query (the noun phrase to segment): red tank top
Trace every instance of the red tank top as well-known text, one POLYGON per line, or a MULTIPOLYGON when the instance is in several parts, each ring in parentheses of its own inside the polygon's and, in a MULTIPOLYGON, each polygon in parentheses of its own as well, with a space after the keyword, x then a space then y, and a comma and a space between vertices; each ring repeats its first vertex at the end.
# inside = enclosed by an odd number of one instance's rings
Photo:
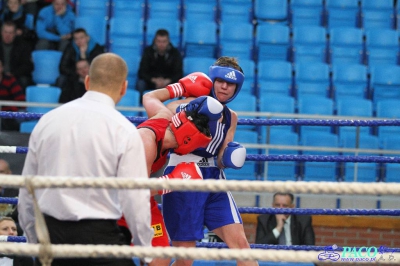
POLYGON ((152 173, 157 171, 163 167, 166 162, 168 153, 168 149, 163 152, 162 151, 162 146, 165 133, 166 130, 169 125, 169 120, 163 118, 159 118, 157 119, 149 119, 137 126, 138 129, 143 128, 147 128, 151 130, 155 133, 156 138, 157 152, 157 156, 152 165, 151 172, 152 173))

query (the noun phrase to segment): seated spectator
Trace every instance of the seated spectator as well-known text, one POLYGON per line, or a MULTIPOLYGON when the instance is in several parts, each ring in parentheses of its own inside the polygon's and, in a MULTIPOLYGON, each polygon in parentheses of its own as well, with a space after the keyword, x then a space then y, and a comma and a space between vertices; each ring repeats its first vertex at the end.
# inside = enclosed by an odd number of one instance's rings
POLYGON ((142 56, 138 73, 138 80, 135 88, 141 93, 140 98, 141 100, 144 91, 158 89, 166 87, 168 84, 175 83, 183 76, 183 61, 179 50, 172 45, 169 38, 169 32, 164 29, 158 29, 151 45, 145 48, 142 56))
POLYGON ((0 59, 3 63, 3 71, 9 75, 13 75, 25 91, 26 87, 33 84, 31 73, 32 73, 34 67, 31 59, 31 55, 32 51, 30 46, 21 38, 16 35, 16 26, 12 21, 8 21, 2 24, 1 31, 1 36, 2 40, 0 47, 0 59))
POLYGON ((51 5, 45 7, 40 10, 38 16, 36 24, 36 32, 38 36, 38 41, 36 45, 36 50, 47 50, 51 49, 56 50, 63 51, 69 43, 71 38, 71 33, 73 32, 75 19, 75 15, 72 10, 72 8, 68 5, 66 0, 54 0, 51 5))
POLYGON ((76 71, 75 75, 69 78, 68 79, 65 84, 62 88, 62 92, 60 96, 59 102, 61 103, 65 103, 81 97, 82 97, 86 90, 84 82, 85 82, 85 77, 89 74, 89 70, 90 66, 88 61, 86 59, 82 59, 76 62, 76 71))
POLYGON ((36 33, 33 28, 28 28, 26 25, 26 13, 24 7, 21 3, 21 0, 7 0, 7 5, 3 9, 1 13, 1 23, 3 24, 4 22, 11 21, 15 23, 16 27, 16 32, 17 36, 23 37, 33 48, 37 40, 36 33))
POLYGON ((67 79, 72 78, 76 75, 76 62, 82 59, 86 60, 90 63, 98 55, 104 53, 104 47, 95 42, 87 33, 83 28, 75 29, 72 35, 74 40, 65 48, 60 63, 60 76, 57 82, 57 86, 62 88, 67 79))
MULTIPOLYGON (((291 245, 315 245, 315 238, 311 216, 307 215, 300 215, 278 214, 274 215, 268 214, 258 215, 257 222, 256 239, 255 244, 268 244, 291 245)), ((273 197, 273 208, 294 208, 294 195, 290 193, 276 193, 273 197)))
MULTIPOLYGON (((3 71, 3 64, 0 60, 0 100, 11 101, 25 101, 25 94, 22 88, 19 84, 14 76, 8 74, 3 71)), ((15 131, 19 131, 19 122, 14 119, 1 119, 1 130, 15 131)), ((15 111, 13 112, 19 111, 19 107, 9 106, 2 106, 1 111, 15 111)))
MULTIPOLYGON (((33 258, 29 257, 18 257, 11 255, 10 256, 1 254, 3 255, 0 259, 0 265, 24 266, 33 266, 34 264, 33 258)), ((0 235, 13 236, 17 236, 17 226, 15 222, 12 218, 8 217, 3 217, 1 218, 0 219, 0 235)))

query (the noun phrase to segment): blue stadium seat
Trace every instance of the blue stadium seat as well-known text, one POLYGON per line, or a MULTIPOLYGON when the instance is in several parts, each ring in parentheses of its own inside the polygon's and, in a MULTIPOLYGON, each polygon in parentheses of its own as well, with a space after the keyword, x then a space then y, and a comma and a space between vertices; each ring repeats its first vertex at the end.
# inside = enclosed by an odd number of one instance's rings
MULTIPOLYGON (((323 181, 332 182, 337 181, 336 162, 304 162, 304 174, 303 181, 323 181)), ((326 147, 338 148, 338 137, 333 134, 325 132, 307 132, 301 136, 301 144, 305 146, 326 147)), ((303 155, 338 155, 338 152, 328 151, 303 151, 303 155)))
POLYGON ((394 11, 393 0, 382 0, 378 1, 372 0, 360 0, 362 28, 366 29, 377 28, 390 29, 394 28, 394 11))
POLYGON ((36 50, 32 52, 32 58, 34 66, 34 69, 32 73, 33 82, 36 84, 43 84, 54 85, 56 82, 56 80, 60 74, 59 71, 59 66, 62 55, 62 51, 48 50, 36 50))
POLYGON ((181 17, 181 1, 179 0, 172 0, 168 1, 162 0, 148 0, 147 3, 148 14, 148 18, 167 18, 180 19, 181 17))
MULTIPOLYGON (((260 94, 260 99, 259 108, 260 112, 284 113, 295 113, 295 100, 293 97, 285 95, 265 93, 260 94)), ((271 132, 291 132, 294 128, 291 126, 265 126, 261 128, 261 139, 262 143, 266 143, 267 131, 271 132)), ((276 117, 272 116, 271 119, 276 117)))
POLYGON ((188 56, 183 58, 183 72, 184 76, 194 72, 202 72, 208 75, 209 73, 209 68, 214 64, 215 60, 214 58, 202 57, 192 57, 188 56))
POLYGON ((292 61, 296 63, 300 61, 326 62, 326 52, 327 44, 326 29, 322 27, 318 26, 294 26, 293 29, 293 35, 292 39, 293 45, 293 50, 292 61))
POLYGON ((359 64, 363 63, 364 59, 364 39, 363 30, 358 28, 344 27, 338 27, 329 29, 329 61, 331 64, 340 63, 350 63, 359 64))
POLYGON ((337 102, 341 98, 355 97, 356 98, 363 98, 367 95, 368 85, 368 71, 366 66, 358 64, 350 64, 340 63, 338 64, 332 64, 332 84, 334 96, 337 102))
POLYGON ((128 0, 113 0, 112 3, 111 13, 111 17, 134 17, 139 18, 144 20, 145 19, 145 15, 146 5, 145 0, 138 0, 134 1, 128 0))
POLYGON ((338 27, 356 27, 359 25, 358 20, 359 8, 358 4, 359 0, 326 0, 325 4, 327 13, 327 27, 331 28, 338 27))
POLYGON ((144 21, 133 17, 116 17, 110 19, 109 37, 109 51, 113 52, 117 49, 124 49, 128 52, 138 55, 141 55, 142 53, 144 42, 144 21))
MULTIPOLYGON (((376 115, 378 118, 395 119, 399 119, 400 117, 400 110, 399 106, 400 102, 400 99, 393 99, 395 98, 391 99, 381 100, 377 102, 376 111, 376 115)), ((379 137, 381 144, 388 136, 399 135, 400 135, 400 127, 398 126, 379 126, 378 131, 378 137, 379 137)))
POLYGON ((253 59, 253 25, 248 22, 241 22, 230 21, 226 22, 220 22, 219 43, 219 56, 233 56, 239 59, 253 59))
POLYGON ((296 94, 298 99, 308 95, 313 95, 327 97, 329 96, 330 84, 330 76, 329 65, 321 62, 302 62, 296 63, 295 67, 294 84, 296 94))
POLYGON ((288 25, 288 1, 284 0, 254 0, 254 16, 258 23, 269 22, 284 24, 288 25))
POLYGON ((266 93, 274 93, 288 96, 291 95, 292 83, 292 67, 290 63, 286 61, 270 60, 259 61, 257 68, 258 69, 257 76, 257 88, 260 96, 266 93))
POLYGON ((186 56, 210 57, 213 58, 216 56, 217 40, 217 24, 214 22, 204 22, 200 23, 190 20, 192 21, 185 21, 183 25, 183 32, 182 47, 184 50, 186 56))
MULTIPOLYGON (((256 172, 256 162, 252 161, 246 161, 244 165, 241 169, 237 170, 233 169, 225 169, 224 171, 228 180, 255 180, 256 172)), ((235 133, 234 140, 242 144, 247 143, 254 144, 258 144, 258 134, 256 131, 245 129, 237 129, 235 133)), ((258 149, 254 149, 246 148, 247 154, 258 154, 258 149)))
POLYGON ((147 20, 146 29, 146 40, 145 45, 151 45, 152 43, 157 30, 162 29, 166 29, 169 33, 170 41, 176 48, 180 49, 181 47, 181 24, 179 20, 168 18, 152 18, 147 20))
MULTIPOLYGON (((299 114, 322 115, 326 115, 330 116, 334 114, 333 113, 334 104, 332 99, 321 96, 316 96, 306 95, 308 96, 298 98, 298 110, 299 114)), ((329 126, 301 126, 300 133, 301 139, 305 132, 313 132, 317 131, 318 132, 323 131, 321 132, 329 133, 331 130, 329 126)))
POLYGON ((370 29, 365 31, 366 42, 365 40, 366 53, 369 65, 384 64, 395 65, 398 63, 399 51, 399 37, 397 31, 389 29, 370 29))
POLYGON ((89 36, 99 44, 103 46, 107 45, 106 44, 107 32, 107 20, 102 17, 86 16, 80 16, 75 18, 75 29, 81 28, 85 29, 89 36))
POLYGON ((284 25, 274 24, 259 24, 256 29, 256 35, 255 44, 257 51, 257 57, 259 61, 266 60, 289 60, 290 49, 290 34, 289 27, 284 25))
POLYGON ((292 27, 307 25, 310 26, 323 26, 323 10, 324 6, 323 4, 323 0, 291 0, 289 8, 290 9, 291 23, 292 27))
MULTIPOLYGON (((396 163, 386 163, 385 166, 385 179, 383 179, 387 182, 395 182, 399 183, 400 181, 400 164, 396 163)), ((391 135, 386 137, 383 141, 382 148, 385 150, 400 150, 400 138, 398 134, 394 134, 396 135, 391 135)), ((385 156, 400 156, 400 154, 392 155, 394 154, 382 154, 385 156)))
POLYGON ((88 16, 102 18, 107 20, 109 15, 110 1, 111 0, 77 0, 76 5, 76 15, 77 17, 84 16, 84 17, 88 16))
MULTIPOLYGON (((47 103, 58 103, 61 92, 61 89, 57 87, 51 86, 28 86, 26 89, 26 102, 47 103)), ((53 107, 27 107, 27 112, 40 113, 45 113, 55 108, 53 107)))
POLYGON ((141 56, 136 54, 127 52, 124 50, 119 50, 119 48, 115 48, 117 49, 114 49, 114 53, 115 53, 122 57, 125 61, 128 67, 128 74, 127 78, 128 82, 128 89, 134 89, 137 81, 137 75, 140 64, 141 56))
POLYGON ((220 18, 220 22, 228 21, 245 22, 252 22, 253 6, 252 0, 220 0, 219 3, 220 8, 220 12, 219 16, 220 18))
POLYGON ((377 103, 377 102, 386 99, 400 99, 400 66, 394 66, 387 65, 383 66, 370 66, 371 72, 371 76, 370 80, 372 92, 372 97, 375 108, 377 103))
POLYGON ((186 21, 192 20, 195 21, 203 21, 201 22, 207 21, 214 22, 216 21, 217 7, 217 2, 216 0, 210 1, 197 1, 183 0, 183 20, 186 21))
MULTIPOLYGON (((347 98, 342 98, 337 100, 337 116, 341 116, 365 117, 363 118, 372 117, 373 113, 373 108, 372 101, 362 98, 358 98, 351 97, 347 98)), ((352 135, 354 140, 356 139, 357 128, 352 126, 346 127, 348 126, 340 126, 339 129, 339 135, 340 139, 346 135, 352 135)), ((359 131, 361 135, 366 135, 370 133, 370 127, 359 127, 359 131)))
POLYGON ((253 60, 247 59, 239 59, 239 64, 241 67, 245 76, 245 80, 242 87, 241 92, 245 91, 249 93, 255 93, 254 88, 256 82, 256 78, 255 74, 256 70, 255 62, 253 60))
MULTIPOLYGON (((139 96, 140 98, 140 94, 138 91, 129 89, 125 92, 127 93, 121 99, 117 105, 117 106, 130 107, 139 107, 140 105, 140 101, 139 96)), ((125 116, 140 116, 141 114, 141 112, 137 111, 128 111, 120 110, 121 113, 125 116)))
POLYGON ((38 122, 38 120, 33 120, 35 121, 24 121, 20 123, 20 133, 31 133, 38 122))
MULTIPOLYGON (((264 166, 264 175, 266 180, 273 181, 277 180, 288 181, 296 181, 296 162, 292 161, 283 161, 281 162, 266 162, 264 166)), ((293 132, 288 132, 276 131, 270 133, 269 140, 269 144, 274 145, 287 145, 298 146, 298 135, 293 132)), ((297 150, 269 149, 267 153, 271 155, 279 155, 283 154, 288 155, 296 155, 298 154, 297 150)))
MULTIPOLYGON (((377 163, 359 163, 346 162, 344 165, 345 174, 344 175, 344 181, 349 182, 375 182, 378 178, 377 167, 377 163), (355 175, 355 171, 357 171, 357 175, 355 175), (357 167, 357 169, 354 168, 357 167)), ((361 149, 379 149, 379 144, 378 137, 370 135, 361 135, 359 138, 359 142, 357 143, 353 135, 354 134, 346 134, 345 136, 340 138, 341 146, 344 148, 355 148, 357 147, 361 149)), ((380 155, 375 153, 358 153, 358 154, 347 152, 342 155, 348 155, 355 156, 353 155, 368 156, 375 156, 380 155)))
MULTIPOLYGON (((256 96, 249 94, 239 94, 239 96, 232 101, 227 104, 229 108, 233 109, 236 112, 256 112, 257 100, 256 96)), ((243 116, 239 115, 239 118, 245 118, 248 116, 243 116)))

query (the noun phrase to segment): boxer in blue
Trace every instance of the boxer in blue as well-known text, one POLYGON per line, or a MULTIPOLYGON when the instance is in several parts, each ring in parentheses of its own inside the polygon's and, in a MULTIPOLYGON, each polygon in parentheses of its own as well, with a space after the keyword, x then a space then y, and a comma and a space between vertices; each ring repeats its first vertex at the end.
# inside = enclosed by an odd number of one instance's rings
MULTIPOLYGON (((172 241, 172 245, 176 247, 195 247, 196 241, 203 238, 203 226, 205 225, 225 242, 231 248, 250 248, 244 232, 242 221, 234 200, 230 192, 180 192, 176 191, 163 196, 163 214, 168 233, 172 241)), ((244 75, 242 70, 235 59, 230 57, 220 57, 210 69, 209 75, 213 83, 213 87, 210 95, 224 105, 223 114, 220 119, 209 122, 212 140, 206 148, 200 148, 187 155, 179 155, 172 152, 165 174, 172 171, 176 165, 182 162, 195 162, 200 168, 204 179, 226 179, 223 169, 227 167, 239 169, 243 166, 246 156, 246 151, 244 147, 233 141, 238 119, 237 114, 228 108, 225 104, 233 100, 239 93, 244 80, 244 75)), ((185 96, 185 87, 176 84, 172 84, 163 89, 150 92, 148 96, 155 97, 162 101, 178 97, 185 96)), ((171 110, 191 110, 196 108, 196 102, 188 103, 191 98, 173 102, 168 105, 171 110)), ((193 260, 177 259, 173 265, 178 266, 192 266, 193 260)), ((259 265, 254 261, 238 261, 236 265, 259 265)), ((201 92, 197 96, 201 96, 201 92)))

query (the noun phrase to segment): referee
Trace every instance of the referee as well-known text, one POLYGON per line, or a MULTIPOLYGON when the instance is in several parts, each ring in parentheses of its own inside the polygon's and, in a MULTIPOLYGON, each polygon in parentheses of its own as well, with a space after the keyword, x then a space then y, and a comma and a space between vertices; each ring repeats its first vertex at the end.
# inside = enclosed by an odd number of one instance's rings
MULTIPOLYGON (((106 53, 98 56, 93 60, 85 84, 87 91, 82 97, 61 106, 45 114, 40 120, 30 136, 29 148, 22 175, 58 176, 111 178, 126 177, 141 179, 148 179, 144 148, 141 138, 135 126, 116 110, 115 106, 124 95, 127 88, 127 66, 124 60, 116 54, 106 53)), ((150 226, 150 193, 149 189, 133 190, 100 189, 88 188, 37 189, 36 194, 39 206, 44 215, 52 244, 123 244, 116 222, 124 213, 132 236, 134 245, 151 246, 153 231, 150 226)), ((26 188, 20 188, 18 205, 19 221, 30 243, 37 243, 37 237, 34 227, 35 221, 32 198, 26 188)), ((56 266, 124 265, 135 265, 131 259, 55 259, 52 264, 56 266)))

